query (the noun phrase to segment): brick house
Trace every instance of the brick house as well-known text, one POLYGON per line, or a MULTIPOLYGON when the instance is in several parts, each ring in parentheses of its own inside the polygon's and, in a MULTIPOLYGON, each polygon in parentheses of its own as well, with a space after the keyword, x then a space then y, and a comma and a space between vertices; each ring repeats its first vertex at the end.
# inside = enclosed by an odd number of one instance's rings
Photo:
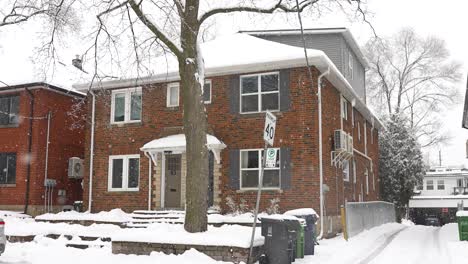
MULTIPOLYGON (((238 203, 243 198, 252 209, 255 201, 263 140, 264 110, 269 108, 278 118, 274 145, 279 154, 276 168, 266 169, 261 205, 264 210, 273 198, 278 198, 281 211, 301 207, 320 208, 319 124, 319 104, 317 94, 321 77, 322 103, 322 125, 324 212, 328 220, 324 224, 331 227, 340 223, 337 219, 341 205, 346 201, 379 200, 378 175, 378 130, 383 126, 366 105, 362 95, 358 94, 342 72, 323 51, 308 48, 308 58, 313 74, 309 76, 303 49, 240 33, 202 44, 206 73, 204 93, 209 126, 208 147, 211 151, 210 164, 210 202, 227 211, 226 199, 230 197, 238 203), (354 148, 340 148, 337 140, 349 142, 354 138, 354 148)), ((89 102, 95 99, 95 120, 92 120, 93 104, 88 105, 88 124, 96 124, 87 129, 85 167, 91 168, 89 175, 85 175, 85 204, 94 211, 107 210, 118 207, 128 211, 139 209, 183 208, 186 188, 185 181, 185 138, 183 134, 183 119, 182 98, 179 94, 177 66, 170 65, 152 76, 136 79, 112 81, 95 84, 88 98, 89 102)), ((74 86, 78 89, 86 89, 89 84, 74 86)), ((356 64, 364 68, 358 59, 356 64)))
MULTIPOLYGON (((82 193, 81 180, 67 178, 68 161, 70 157, 84 157, 84 119, 75 119, 69 114, 78 100, 84 100, 83 94, 40 82, 0 87, 0 208, 6 210, 24 211, 27 207, 27 213, 34 215, 45 213, 46 207, 52 211, 62 210, 64 205, 72 205, 74 201, 82 199, 82 193), (49 184, 55 187, 45 188, 45 178, 49 179, 49 184), (47 136, 49 136, 49 143, 47 148, 47 136)), ((78 116, 85 114, 83 110, 74 113, 78 116)))

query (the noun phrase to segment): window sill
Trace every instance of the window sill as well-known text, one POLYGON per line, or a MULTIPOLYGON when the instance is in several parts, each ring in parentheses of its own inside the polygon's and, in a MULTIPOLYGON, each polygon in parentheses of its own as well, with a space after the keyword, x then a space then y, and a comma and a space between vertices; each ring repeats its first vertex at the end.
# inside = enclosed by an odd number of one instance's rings
MULTIPOLYGON (((248 112, 244 113, 240 112, 239 115, 247 118, 256 117, 262 117, 262 119, 265 115, 266 111, 261 111, 263 112, 248 112)), ((276 110, 274 111, 270 111, 277 117, 281 117, 283 116, 283 112, 280 111, 280 110, 276 110)))
POLYGON ((166 110, 169 111, 179 111, 179 106, 166 106, 166 110))
POLYGON ((108 192, 111 193, 134 193, 139 192, 139 189, 108 189, 108 192))
POLYGON ((9 188, 16 187, 16 184, 0 184, 0 189, 2 187, 9 188))
POLYGON ((115 123, 111 123, 109 124, 113 127, 117 127, 134 126, 142 126, 143 122, 141 121, 136 121, 134 122, 127 122, 115 123))
POLYGON ((19 124, 10 124, 6 125, 0 125, 0 128, 18 128, 19 126, 19 124))
MULTIPOLYGON (((241 189, 236 191, 236 193, 257 193, 258 191, 258 189, 254 188, 251 188, 247 189, 241 189)), ((283 193, 283 190, 281 189, 276 188, 272 189, 271 188, 269 189, 262 189, 262 192, 280 193, 283 193)))

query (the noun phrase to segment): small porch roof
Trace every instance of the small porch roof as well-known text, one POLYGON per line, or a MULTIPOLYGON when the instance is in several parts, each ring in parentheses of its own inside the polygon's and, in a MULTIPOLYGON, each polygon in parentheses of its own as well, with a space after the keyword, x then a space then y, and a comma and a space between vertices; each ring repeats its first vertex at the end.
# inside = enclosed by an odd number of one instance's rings
MULTIPOLYGON (((166 152, 164 151, 169 151, 173 153, 182 153, 186 151, 186 139, 185 134, 177 134, 175 135, 168 136, 153 140, 145 144, 140 150, 150 155, 155 165, 156 165, 156 154, 166 152)), ((219 164, 220 161, 220 153, 222 149, 226 148, 226 145, 224 143, 214 136, 207 134, 207 146, 209 150, 213 151, 215 158, 219 164)))

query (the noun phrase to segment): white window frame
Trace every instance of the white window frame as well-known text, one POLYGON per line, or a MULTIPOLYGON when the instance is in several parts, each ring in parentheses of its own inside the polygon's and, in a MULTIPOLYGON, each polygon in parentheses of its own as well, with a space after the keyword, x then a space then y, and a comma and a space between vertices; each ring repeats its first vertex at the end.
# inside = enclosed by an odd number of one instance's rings
POLYGON ((356 166, 356 162, 354 158, 353 161, 353 179, 355 184, 357 181, 357 176, 356 172, 357 170, 356 166))
POLYGON ((134 87, 132 88, 120 89, 116 90, 112 90, 111 97, 111 109, 110 118, 111 124, 137 123, 141 122, 143 107, 141 107, 140 118, 139 120, 130 120, 131 112, 131 94, 136 92, 140 94, 141 96, 141 106, 143 106, 143 98, 142 91, 141 87, 134 87), (115 121, 115 96, 118 94, 123 94, 125 95, 124 116, 124 121, 115 121))
MULTIPOLYGON (((205 85, 208 84, 209 84, 210 93, 210 97, 208 101, 204 101, 204 104, 211 104, 212 100, 212 80, 210 79, 205 79, 205 85)), ((203 88, 203 90, 202 97, 205 91, 203 88)))
POLYGON ((432 191, 435 190, 434 187, 434 181, 432 180, 426 180, 425 184, 426 182, 426 190, 432 191), (432 186, 432 189, 428 189, 428 186, 432 186), (430 182, 431 182, 431 184, 427 184, 430 182))
POLYGON ((349 160, 344 160, 343 163, 343 180, 347 182, 351 181, 350 180, 350 164, 349 160))
POLYGON ((130 155, 113 155, 109 156, 108 178, 108 191, 111 192, 118 192, 127 191, 134 192, 139 191, 140 182, 141 170, 141 159, 139 154, 134 154, 130 155), (139 166, 140 164, 138 179, 138 187, 134 188, 128 188, 128 171, 129 159, 133 159, 138 157, 139 161, 139 166), (112 185, 113 160, 115 160, 116 159, 123 159, 123 167, 122 184, 122 188, 113 188, 112 185))
POLYGON ((166 107, 178 107, 180 104, 180 84, 178 83, 170 83, 167 85, 166 98, 166 107), (170 101, 171 98, 171 94, 172 88, 177 88, 177 103, 172 105, 170 101))
POLYGON ((352 127, 356 126, 355 125, 354 111, 354 107, 352 105, 351 110, 352 123, 352 127))
POLYGON ((445 181, 443 179, 439 179, 438 181, 437 179, 437 190, 445 190, 445 181), (439 186, 441 186, 444 188, 439 188, 439 186), (440 183, 441 181, 441 185, 440 183))
POLYGON ((341 97, 341 116, 344 120, 348 120, 348 102, 342 95, 341 97))
POLYGON ((353 80, 354 78, 354 58, 351 52, 349 54, 348 63, 350 75, 350 79, 353 80))
POLYGON ((363 128, 364 130, 364 147, 365 155, 368 155, 367 140, 367 122, 365 119, 363 128))
MULTIPOLYGON (((263 165, 262 163, 262 159, 261 152, 265 149, 242 149, 240 150, 239 151, 239 176, 240 190, 258 190, 258 188, 256 187, 243 187, 242 182, 242 171, 258 171, 259 178, 260 176, 260 172, 263 165), (259 159, 259 168, 242 168, 242 152, 248 152, 251 151, 258 151, 259 159)), ((278 168, 265 168, 265 172, 267 170, 278 170, 279 172, 279 186, 277 187, 262 187, 262 190, 281 190, 281 156, 279 156, 279 159, 280 163, 278 168)), ((272 148, 276 150, 277 150, 277 154, 280 155, 280 148, 272 148)))
POLYGON ((271 109, 267 109, 271 112, 279 112, 281 108, 280 103, 281 103, 280 96, 280 86, 281 82, 280 78, 280 74, 277 70, 276 72, 269 72, 265 73, 253 74, 241 75, 239 78, 239 111, 241 114, 262 113, 267 112, 262 110, 262 102, 261 100, 262 96, 260 95, 269 94, 273 94, 277 93, 278 95, 278 109, 275 110, 271 109), (275 74, 278 76, 278 90, 276 91, 261 92, 261 76, 266 75, 272 75, 275 74), (243 94, 242 91, 242 78, 249 77, 254 77, 252 76, 257 76, 258 84, 258 88, 257 92, 243 94), (257 104, 258 108, 258 111, 254 111, 244 112, 242 110, 242 97, 244 96, 248 96, 251 95, 256 95, 258 96, 258 100, 257 104))

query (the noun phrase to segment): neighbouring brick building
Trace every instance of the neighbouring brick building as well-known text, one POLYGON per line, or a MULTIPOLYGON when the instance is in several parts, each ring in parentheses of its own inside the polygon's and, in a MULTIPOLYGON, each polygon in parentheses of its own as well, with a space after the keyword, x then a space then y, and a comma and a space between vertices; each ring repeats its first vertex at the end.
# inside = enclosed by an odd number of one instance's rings
MULTIPOLYGON (((338 217, 341 205, 346 201, 366 201, 379 199, 378 158, 378 131, 383 126, 365 104, 364 83, 354 81, 359 88, 354 89, 347 79, 353 80, 353 69, 364 68, 362 54, 356 54, 357 49, 346 49, 347 63, 352 69, 336 65, 322 50, 308 49, 308 58, 313 73, 310 78, 302 48, 266 40, 246 34, 239 33, 202 44, 206 73, 204 93, 209 126, 208 147, 212 152, 210 159, 210 202, 227 211, 226 199, 230 197, 239 203, 242 198, 252 207, 255 201, 263 140, 265 109, 271 110, 278 118, 274 146, 279 151, 277 167, 265 170, 264 189, 260 208, 265 209, 273 198, 278 198, 281 211, 302 207, 320 208, 318 81, 320 74, 325 74, 322 78, 322 102, 324 209, 327 220, 324 224, 332 231, 333 226, 339 225, 338 217)), ((87 101, 95 100, 94 136, 90 125, 87 130, 85 164, 88 170, 92 161, 92 174, 84 176, 84 203, 94 211, 121 208, 128 211, 139 209, 183 208, 186 188, 185 181, 185 139, 183 135, 183 119, 182 98, 179 93, 177 66, 170 63, 161 72, 144 78, 104 82, 95 85, 87 101)), ((91 102, 88 106, 88 124, 93 124, 91 102)), ((86 89, 90 85, 76 85, 77 89, 86 89)))
POLYGON ((50 211, 62 210, 64 205, 72 205, 74 201, 82 199, 82 188, 80 179, 68 179, 68 158, 75 157, 83 158, 84 152, 84 106, 81 111, 75 105, 85 99, 83 94, 40 82, 0 87, 0 209, 7 210, 23 211, 27 204, 27 213, 34 215, 44 213, 47 205, 50 211), (45 188, 45 177, 49 180, 50 188, 45 188), (49 133, 49 145, 47 150, 47 137, 49 133))

